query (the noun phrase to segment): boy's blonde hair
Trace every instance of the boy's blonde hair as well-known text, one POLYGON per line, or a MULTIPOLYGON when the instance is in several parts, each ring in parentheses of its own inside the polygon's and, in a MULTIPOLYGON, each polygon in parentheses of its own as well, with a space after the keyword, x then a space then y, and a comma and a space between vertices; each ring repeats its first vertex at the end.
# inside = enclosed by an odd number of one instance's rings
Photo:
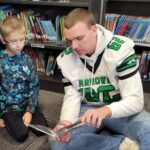
POLYGON ((26 30, 25 31, 25 27, 21 20, 14 16, 9 16, 3 20, 0 24, 0 33, 2 37, 4 37, 8 35, 13 32, 20 32, 25 34, 26 30))
POLYGON ((68 14, 64 19, 64 27, 68 29, 72 27, 78 22, 82 22, 86 23, 88 27, 92 27, 91 26, 96 24, 95 18, 94 18, 93 14, 89 11, 83 8, 77 8, 75 9, 68 14))

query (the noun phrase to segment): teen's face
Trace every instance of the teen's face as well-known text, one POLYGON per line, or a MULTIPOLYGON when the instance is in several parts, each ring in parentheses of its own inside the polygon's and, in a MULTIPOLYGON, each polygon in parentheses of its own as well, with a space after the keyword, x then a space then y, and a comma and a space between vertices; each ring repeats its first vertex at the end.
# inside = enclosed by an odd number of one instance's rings
POLYGON ((79 22, 74 25, 74 26, 69 29, 64 28, 64 35, 66 39, 69 43, 73 50, 80 56, 87 55, 91 55, 95 52, 96 44, 96 32, 97 30, 96 25, 94 25, 90 27, 89 27, 83 22, 79 22))
POLYGON ((24 47, 25 39, 25 34, 20 32, 13 32, 11 33, 5 37, 3 38, 5 39, 3 39, 6 45, 6 52, 9 54, 7 55, 12 55, 21 51, 22 51, 23 47, 24 47))

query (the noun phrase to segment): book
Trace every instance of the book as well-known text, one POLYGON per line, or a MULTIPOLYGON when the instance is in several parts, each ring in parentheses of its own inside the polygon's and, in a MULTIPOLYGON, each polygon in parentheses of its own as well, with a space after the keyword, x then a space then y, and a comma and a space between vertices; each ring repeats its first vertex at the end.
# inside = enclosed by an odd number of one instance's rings
POLYGON ((47 54, 46 50, 44 51, 38 51, 38 58, 40 65, 40 72, 46 73, 46 66, 47 60, 46 56, 47 58, 47 54))
POLYGON ((61 41, 65 43, 66 41, 64 34, 63 28, 64 30, 63 26, 64 28, 64 17, 63 15, 60 19, 60 29, 61 37, 61 41))
POLYGON ((46 34, 46 39, 48 39, 48 41, 52 41, 51 36, 51 34, 47 25, 47 20, 41 20, 41 23, 43 27, 46 34))
POLYGON ((43 40, 42 37, 42 33, 40 29, 39 25, 36 18, 37 18, 37 17, 33 15, 33 17, 32 15, 34 25, 37 32, 38 38, 39 40, 43 40))
POLYGON ((57 35, 54 27, 51 20, 49 20, 45 23, 47 23, 47 26, 50 32, 51 37, 52 41, 56 42, 57 40, 57 35))
POLYGON ((26 31, 27 31, 26 36, 28 40, 33 39, 34 39, 34 35, 33 31, 29 18, 30 15, 33 15, 34 12, 31 10, 27 10, 29 11, 24 11, 23 14, 23 18, 25 23, 26 31))
POLYGON ((40 22, 40 18, 36 17, 35 18, 37 23, 40 31, 41 33, 41 37, 43 42, 47 40, 46 39, 45 32, 44 32, 40 22))
POLYGON ((143 41, 144 43, 146 40, 144 39, 147 38, 147 34, 146 36, 147 32, 146 34, 148 27, 149 29, 150 22, 150 18, 149 17, 145 17, 144 20, 143 28, 141 30, 142 33, 141 33, 140 37, 143 41), (144 40, 145 40, 145 41, 144 41, 144 40))
POLYGON ((57 42, 61 42, 61 36, 60 25, 59 21, 60 23, 60 16, 56 16, 55 22, 55 26, 56 32, 57 42))
POLYGON ((4 17, 5 19, 5 14, 3 10, 0 9, 0 21, 3 21, 4 17))
POLYGON ((38 18, 40 25, 43 35, 45 41, 49 40, 48 39, 45 29, 42 23, 41 18, 38 18))
POLYGON ((25 124, 29 127, 35 129, 45 134, 49 135, 49 137, 55 140, 56 140, 57 137, 61 136, 65 133, 73 130, 84 125, 86 125, 80 121, 76 121, 76 122, 72 124, 59 129, 57 131, 53 130, 48 127, 41 125, 25 124))
POLYGON ((52 74, 53 73, 52 70, 54 63, 55 60, 53 55, 51 54, 49 54, 48 59, 46 70, 46 75, 48 76, 52 74))
POLYGON ((36 28, 34 24, 33 17, 33 15, 29 15, 31 16, 28 16, 30 22, 34 35, 35 38, 33 39, 38 40, 39 38, 39 36, 37 32, 36 28))

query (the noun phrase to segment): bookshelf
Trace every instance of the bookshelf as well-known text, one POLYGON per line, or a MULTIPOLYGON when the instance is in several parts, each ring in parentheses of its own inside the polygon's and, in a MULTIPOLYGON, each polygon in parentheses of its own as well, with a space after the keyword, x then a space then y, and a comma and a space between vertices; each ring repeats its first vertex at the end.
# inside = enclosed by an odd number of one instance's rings
MULTIPOLYGON (((105 0, 104 4, 103 13, 103 19, 101 20, 105 20, 105 14, 108 13, 118 14, 132 16, 138 16, 149 17, 150 15, 150 10, 149 12, 150 4, 150 0, 105 0)), ((150 51, 150 43, 136 42, 135 43, 135 51, 138 53, 142 53, 142 50, 145 49, 148 51, 150 51)), ((143 87, 144 88, 144 92, 149 93, 150 93, 150 88, 148 88, 150 85, 150 79, 142 79, 143 87)), ((104 22, 103 25, 105 24, 104 22)))
MULTIPOLYGON (((103 20, 101 15, 103 11, 103 6, 104 0, 57 0, 0 0, 0 6, 4 5, 8 5, 12 6, 15 10, 17 10, 21 11, 26 9, 33 10, 34 10, 35 13, 39 13, 47 17, 50 17, 51 19, 55 19, 57 15, 63 16, 64 15, 68 14, 71 10, 75 8, 80 7, 88 9, 93 12, 97 22, 102 24, 103 20)), ((47 76, 40 73, 39 75, 40 77, 40 84, 42 89, 58 92, 62 92, 63 94, 63 85, 60 78, 59 72, 51 76, 47 76)), ((58 55, 64 48, 65 50, 66 45, 64 43, 60 42, 44 42, 37 40, 28 40, 25 47, 37 48, 38 49, 42 51, 43 51, 46 49, 49 51, 55 51, 58 55)))

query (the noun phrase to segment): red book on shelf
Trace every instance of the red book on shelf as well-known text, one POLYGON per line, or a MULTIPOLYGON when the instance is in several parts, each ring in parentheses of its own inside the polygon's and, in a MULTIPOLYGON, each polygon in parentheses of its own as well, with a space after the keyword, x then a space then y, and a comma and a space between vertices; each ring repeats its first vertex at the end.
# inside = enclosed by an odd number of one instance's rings
POLYGON ((29 16, 29 18, 32 28, 34 35, 35 39, 40 39, 38 37, 38 33, 37 32, 33 21, 32 16, 29 16))
POLYGON ((47 40, 47 35, 42 23, 40 17, 39 19, 39 23, 40 23, 43 34, 45 40, 47 40))
POLYGON ((120 35, 123 35, 126 30, 126 29, 128 25, 128 24, 129 23, 125 22, 122 27, 120 31, 120 35))

